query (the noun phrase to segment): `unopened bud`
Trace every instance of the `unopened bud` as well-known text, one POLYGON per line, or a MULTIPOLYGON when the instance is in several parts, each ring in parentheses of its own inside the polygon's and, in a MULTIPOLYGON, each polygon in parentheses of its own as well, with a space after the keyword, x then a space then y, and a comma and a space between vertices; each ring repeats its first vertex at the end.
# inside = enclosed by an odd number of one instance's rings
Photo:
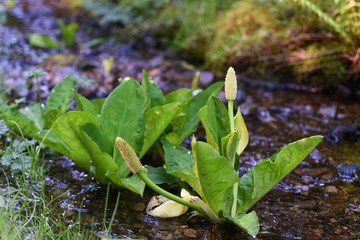
POLYGON ((225 96, 228 101, 231 100, 233 100, 232 101, 236 99, 237 89, 237 81, 235 72, 233 68, 231 67, 230 67, 227 72, 225 79, 225 96))
POLYGON ((136 153, 129 143, 128 145, 128 143, 123 139, 124 138, 118 137, 116 139, 116 145, 124 160, 132 173, 136 174, 137 172, 141 171, 143 167, 136 153))

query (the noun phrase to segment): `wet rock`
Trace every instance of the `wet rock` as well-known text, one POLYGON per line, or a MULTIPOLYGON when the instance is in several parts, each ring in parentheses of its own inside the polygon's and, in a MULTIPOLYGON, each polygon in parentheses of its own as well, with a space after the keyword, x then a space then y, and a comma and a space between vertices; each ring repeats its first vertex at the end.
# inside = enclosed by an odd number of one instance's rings
POLYGON ((258 116, 259 120, 262 122, 266 123, 273 122, 275 120, 271 115, 270 111, 264 109, 264 110, 259 111, 258 116))
POLYGON ((131 209, 135 211, 142 212, 146 209, 146 205, 144 203, 140 202, 139 203, 135 203, 135 204, 131 206, 131 209))
POLYGON ((325 193, 337 194, 339 190, 334 186, 327 186, 324 190, 325 193))
POLYGON ((293 171, 296 175, 301 176, 306 175, 314 177, 318 177, 324 174, 330 173, 328 172, 330 171, 326 168, 318 167, 320 168, 299 168, 299 167, 293 170, 295 171, 293 171))
POLYGON ((184 234, 184 235, 190 238, 194 238, 193 239, 197 238, 197 231, 194 229, 190 228, 186 228, 186 230, 185 228, 183 232, 184 234))
POLYGON ((344 139, 352 141, 356 141, 360 140, 360 126, 352 126, 344 125, 342 126, 337 126, 330 129, 324 134, 325 140, 329 143, 334 145, 339 143, 341 139, 344 139))
POLYGON ((310 200, 305 200, 307 201, 302 201, 295 204, 299 207, 297 208, 303 209, 307 209, 312 210, 310 209, 315 209, 317 205, 316 201, 310 200))
POLYGON ((211 84, 214 80, 214 74, 212 72, 206 71, 201 71, 199 81, 200 81, 200 85, 203 86, 207 86, 211 84))
POLYGON ((335 106, 323 106, 319 109, 319 113, 325 117, 335 118, 337 110, 335 106))

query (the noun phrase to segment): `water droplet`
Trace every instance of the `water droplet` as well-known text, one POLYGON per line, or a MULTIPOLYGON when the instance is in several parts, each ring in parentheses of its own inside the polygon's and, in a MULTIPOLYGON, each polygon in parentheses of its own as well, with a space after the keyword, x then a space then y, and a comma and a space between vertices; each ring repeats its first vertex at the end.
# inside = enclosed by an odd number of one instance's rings
POLYGON ((91 164, 89 171, 91 174, 96 175, 96 167, 92 165, 91 164))
POLYGON ((201 89, 197 89, 193 91, 192 90, 192 95, 195 96, 196 96, 202 92, 202 90, 201 89))

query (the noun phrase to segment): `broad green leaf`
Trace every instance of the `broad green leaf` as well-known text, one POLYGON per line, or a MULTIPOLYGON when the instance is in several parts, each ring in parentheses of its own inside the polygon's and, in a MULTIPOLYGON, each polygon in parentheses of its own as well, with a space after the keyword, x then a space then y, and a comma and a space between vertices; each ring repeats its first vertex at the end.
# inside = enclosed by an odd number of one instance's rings
POLYGON ((97 98, 99 99, 95 99, 91 100, 91 102, 94 106, 96 110, 96 111, 100 116, 101 110, 104 104, 106 99, 104 98, 97 98))
POLYGON ((269 158, 262 161, 256 165, 241 177, 239 185, 238 212, 243 213, 247 211, 279 182, 295 168, 323 139, 323 137, 318 135, 299 140, 289 144, 281 149, 269 158))
POLYGON ((80 127, 87 123, 92 123, 96 125, 99 125, 98 119, 89 113, 77 111, 71 111, 62 116, 57 120, 54 123, 50 131, 56 133, 56 137, 60 139, 64 145, 61 149, 54 149, 57 151, 67 149, 67 152, 60 152, 69 157, 86 170, 90 172, 91 160, 92 162, 91 156, 84 142, 82 129, 80 127))
POLYGON ((68 49, 69 48, 73 45, 75 39, 75 35, 79 27, 80 26, 76 23, 71 23, 67 24, 67 25, 62 22, 59 22, 59 26, 61 30, 63 41, 64 39, 65 45, 68 49))
POLYGON ((238 141, 237 154, 240 155, 246 147, 249 141, 249 136, 246 125, 241 113, 240 108, 238 108, 237 114, 236 114, 234 119, 235 125, 236 130, 237 130, 239 142, 238 141))
POLYGON ((165 97, 167 103, 178 102, 185 108, 181 110, 185 110, 186 108, 186 104, 190 102, 190 101, 193 97, 192 92, 190 89, 178 89, 167 94, 165 97))
POLYGON ((149 165, 145 166, 147 170, 147 175, 156 185, 163 184, 171 185, 176 183, 177 181, 175 177, 165 172, 167 171, 162 167, 153 167, 149 165))
POLYGON ((45 113, 46 119, 46 128, 50 128, 53 122, 59 117, 68 111, 70 105, 73 98, 73 89, 75 85, 75 80, 73 76, 69 76, 63 80, 53 89, 50 95, 47 100, 46 105, 47 105, 47 109, 45 113))
POLYGON ((166 170, 167 173, 172 175, 186 182, 201 196, 203 195, 202 192, 199 180, 196 177, 193 172, 194 159, 190 151, 180 146, 175 146, 165 139, 163 139, 162 142, 165 154, 166 170))
POLYGON ((207 142, 217 150, 220 151, 219 146, 221 146, 221 138, 229 134, 230 132, 230 126, 228 112, 226 108, 222 102, 216 97, 212 96, 209 100, 206 106, 205 106, 199 111, 199 115, 202 123, 205 129, 207 138, 207 142))
POLYGON ((60 114, 59 114, 58 110, 52 109, 46 109, 46 111, 44 111, 44 117, 43 117, 45 122, 45 126, 44 129, 48 129, 51 128, 52 125, 56 120, 57 119, 62 115, 60 114))
POLYGON ((170 103, 177 102, 181 104, 181 107, 177 115, 173 120, 171 126, 172 126, 171 133, 168 133, 172 135, 171 140, 174 145, 178 145, 182 142, 180 138, 186 116, 186 113, 188 106, 193 98, 192 91, 189 89, 180 89, 175 91, 171 92, 165 97, 167 102, 170 103))
POLYGON ((132 177, 121 178, 118 174, 117 172, 110 172, 110 171, 106 173, 106 176, 112 181, 113 185, 121 188, 125 188, 128 189, 133 192, 142 196, 145 188, 145 184, 136 174, 131 176, 132 177))
POLYGON ((95 105, 91 101, 77 93, 78 92, 74 92, 75 99, 78 107, 78 110, 81 111, 87 112, 93 114, 94 116, 98 116, 99 114, 99 113, 95 105))
MULTIPOLYGON (((134 149, 138 154, 142 147, 143 143, 145 126, 144 121, 144 116, 146 108, 146 95, 143 89, 136 81, 132 79, 123 83, 114 90, 112 92, 105 100, 101 113, 100 122, 101 128, 104 132, 104 135, 108 137, 109 141, 115 144, 115 138, 119 136, 126 140, 134 149)), ((113 151, 119 156, 118 151, 113 151)))
POLYGON ((41 104, 37 103, 36 104, 32 104, 27 107, 23 108, 19 110, 22 115, 23 115, 33 122, 34 125, 38 131, 43 130, 45 125, 44 116, 44 110, 41 104))
POLYGON ((228 190, 239 180, 238 176, 236 172, 225 157, 221 156, 216 149, 207 143, 201 142, 196 142, 197 168, 202 191, 203 192, 205 201, 216 214, 219 214, 220 211, 225 211, 224 206, 229 206, 229 203, 225 201, 233 201, 231 196, 232 192, 228 190))
POLYGON ((251 235, 251 236, 255 238, 257 234, 258 234, 260 229, 259 225, 258 218, 255 211, 253 211, 247 214, 241 214, 235 217, 236 218, 232 218, 229 216, 225 216, 226 218, 234 223, 240 228, 244 231, 251 235))
MULTIPOLYGON (((186 111, 186 116, 184 119, 184 123, 183 123, 181 131, 179 132, 180 138, 180 142, 184 141, 191 134, 196 131, 197 126, 200 120, 198 113, 201 108, 206 104, 211 95, 217 96, 223 87, 223 82, 218 82, 211 85, 203 91, 201 92, 192 99, 186 111)), ((196 89, 193 93, 197 91, 196 89)))
POLYGON ((61 48, 61 46, 59 42, 47 36, 39 34, 31 33, 29 36, 29 41, 31 45, 42 48, 51 49, 57 49, 61 48))
POLYGON ((145 113, 145 127, 144 140, 141 152, 140 151, 139 157, 142 158, 155 142, 159 137, 165 130, 172 120, 177 113, 180 105, 179 103, 171 103, 161 106, 157 106, 147 110, 145 113))
POLYGON ((71 102, 73 98, 73 89, 75 85, 75 79, 74 77, 70 75, 63 80, 55 87, 54 88, 48 98, 46 104, 48 109, 53 109, 57 110, 61 113, 65 113, 69 108, 71 102))
MULTIPOLYGON (((86 148, 89 153, 91 157, 90 173, 95 176, 100 181, 104 183, 106 183, 106 173, 109 171, 117 171, 118 167, 118 165, 116 164, 114 159, 107 153, 102 151, 96 142, 84 131, 82 131, 83 135, 81 138, 82 142, 86 148)), ((86 129, 90 130, 87 128, 86 127, 92 126, 96 126, 92 123, 88 123, 85 128, 86 129)), ((84 128, 83 126, 82 129, 84 129, 84 128)))
POLYGON ((112 147, 113 143, 108 141, 108 139, 103 133, 99 127, 99 126, 91 122, 90 122, 82 125, 81 128, 97 145, 100 148, 101 152, 104 152, 110 155, 111 157, 112 153, 112 147))
POLYGON ((44 130, 39 132, 34 138, 35 139, 51 148, 56 151, 66 156, 70 156, 71 154, 72 149, 66 144, 58 134, 50 129, 51 130, 44 130))
POLYGON ((150 104, 149 103, 150 108, 152 108, 156 106, 164 105, 166 102, 165 98, 162 92, 155 81, 150 79, 147 74, 146 71, 143 71, 142 87, 143 87, 148 97, 150 104))

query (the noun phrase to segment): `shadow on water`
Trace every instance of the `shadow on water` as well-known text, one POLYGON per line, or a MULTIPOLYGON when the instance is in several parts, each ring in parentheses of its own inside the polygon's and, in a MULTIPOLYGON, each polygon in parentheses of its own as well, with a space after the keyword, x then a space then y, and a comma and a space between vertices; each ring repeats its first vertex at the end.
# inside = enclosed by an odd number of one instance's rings
MULTIPOLYGON (((323 141, 313 153, 258 203, 254 207, 259 216, 262 231, 256 239, 353 239, 360 238, 360 151, 359 130, 360 102, 339 97, 296 91, 268 88, 246 83, 238 100, 250 133, 250 143, 241 158, 242 169, 241 174, 262 159, 267 158, 279 148, 289 142, 312 135, 323 134, 327 136, 328 141, 323 141)), ((110 38, 101 45, 93 47, 83 47, 79 45, 75 49, 45 50, 32 48, 28 43, 27 36, 29 32, 43 33, 55 37, 59 35, 57 24, 58 19, 71 19, 80 23, 80 29, 76 39, 78 43, 101 37, 105 34, 95 20, 77 12, 70 12, 61 8, 57 9, 47 1, 37 1, 36 5, 29 1, 21 1, 8 12, 9 25, 0 26, 0 68, 4 75, 5 83, 15 87, 13 94, 26 97, 30 101, 36 99, 34 93, 36 89, 23 75, 24 71, 42 68, 49 73, 40 79, 44 98, 51 88, 68 74, 75 74, 91 80, 91 84, 78 90, 84 95, 91 97, 105 97, 117 83, 117 78, 129 76, 139 78, 143 69, 147 69, 149 73, 165 91, 190 86, 194 71, 185 69, 180 61, 176 59, 170 54, 145 45, 145 49, 138 50, 133 42, 122 43, 110 38), (109 74, 103 71, 102 60, 109 57, 115 57, 114 67, 109 74)), ((214 225, 204 219, 188 219, 189 215, 173 219, 158 219, 145 214, 145 207, 153 192, 146 191, 143 199, 127 191, 121 191, 120 204, 112 228, 112 237, 146 239, 251 239, 231 225, 214 225)), ((106 188, 66 158, 60 158, 47 161, 48 171, 46 179, 46 191, 50 198, 58 198, 54 203, 57 211, 52 214, 63 219, 70 225, 75 223, 80 211, 82 224, 94 229, 99 238, 104 235, 104 209, 106 188)), ((107 217, 108 225, 115 203, 118 189, 111 189, 107 217)), ((203 72, 201 83, 206 86, 216 78, 211 72, 203 72)))

